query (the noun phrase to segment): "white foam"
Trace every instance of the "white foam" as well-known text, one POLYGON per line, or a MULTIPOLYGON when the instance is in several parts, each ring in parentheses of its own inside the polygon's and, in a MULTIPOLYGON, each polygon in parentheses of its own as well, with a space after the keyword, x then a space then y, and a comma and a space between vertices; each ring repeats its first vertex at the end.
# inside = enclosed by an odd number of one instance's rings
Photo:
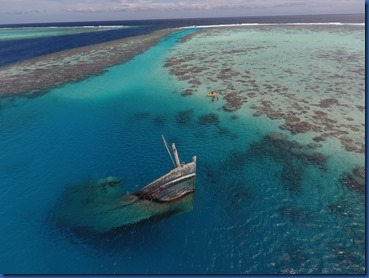
POLYGON ((252 26, 291 26, 298 25, 296 26, 322 25, 322 26, 327 25, 331 25, 352 26, 365 26, 365 23, 350 23, 332 22, 329 22, 325 23, 250 23, 230 24, 209 25, 197 25, 182 27, 177 28, 180 29, 201 28, 214 28, 231 27, 252 26))

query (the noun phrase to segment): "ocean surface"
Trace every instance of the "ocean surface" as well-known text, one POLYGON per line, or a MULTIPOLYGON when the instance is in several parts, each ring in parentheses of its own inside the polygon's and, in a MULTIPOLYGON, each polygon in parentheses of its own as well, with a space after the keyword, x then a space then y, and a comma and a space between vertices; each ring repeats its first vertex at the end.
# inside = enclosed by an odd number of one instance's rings
MULTIPOLYGON (((365 194, 344 185, 342 181, 346 173, 365 165, 364 154, 350 152, 334 143, 315 149, 306 147, 311 134, 292 134, 279 128, 281 123, 266 117, 255 117, 246 106, 234 113, 221 110, 222 99, 214 103, 206 96, 206 89, 191 96, 181 96, 187 81, 176 78, 164 64, 183 49, 188 52, 182 39, 207 26, 241 24, 278 24, 278 32, 262 29, 253 30, 250 39, 266 35, 271 42, 285 34, 293 36, 290 23, 296 23, 303 30, 317 23, 324 27, 297 39, 308 39, 306 46, 313 50, 319 32, 327 32, 327 26, 338 25, 343 28, 333 34, 335 56, 347 50, 362 53, 356 64, 342 63, 341 73, 361 65, 360 59, 365 57, 364 30, 364 15, 230 18, 211 19, 65 23, 0 26, 0 66, 7 65, 30 58, 72 48, 136 35, 147 34, 159 29, 184 27, 173 33, 145 52, 123 64, 110 67, 100 75, 54 88, 37 97, 0 98, 0 212, 2 223, 0 234, 0 273, 19 274, 364 274, 366 258, 365 225, 365 194), (125 180, 124 189, 131 192, 152 181, 170 170, 172 165, 161 140, 162 134, 177 146, 181 160, 189 162, 194 154, 198 160, 194 208, 192 212, 154 220, 102 234, 64 229, 54 219, 55 208, 68 185, 109 176, 120 176, 125 180), (350 37, 350 28, 358 25, 363 27, 350 37), (352 47, 348 40, 358 43, 352 47)), ((300 65, 293 63, 292 54, 289 61, 276 59, 277 67, 289 62, 290 69, 301 70, 300 65)), ((365 102, 363 92, 354 95, 354 103, 365 102)), ((283 78, 266 69, 260 69, 277 80, 283 78)), ((364 113, 351 116, 364 122, 364 113)), ((315 93, 306 88, 301 94, 308 96, 315 93)), ((338 102, 349 105, 351 100, 344 97, 338 102)), ((225 36, 239 36, 231 30, 225 36)), ((259 47, 264 45, 263 40, 255 40, 259 47)), ((330 87, 328 78, 324 86, 330 87)))

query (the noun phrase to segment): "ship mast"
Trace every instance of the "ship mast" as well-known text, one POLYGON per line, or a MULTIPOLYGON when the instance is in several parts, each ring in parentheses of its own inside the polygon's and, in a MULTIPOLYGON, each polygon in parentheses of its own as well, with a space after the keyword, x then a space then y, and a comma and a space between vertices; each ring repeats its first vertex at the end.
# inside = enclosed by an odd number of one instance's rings
POLYGON ((174 143, 172 143, 172 150, 174 154, 175 159, 175 163, 174 161, 168 146, 166 141, 163 135, 162 136, 163 141, 168 153, 173 164, 176 168, 181 166, 180 160, 179 159, 178 152, 176 148, 174 143))
POLYGON ((177 167, 180 167, 181 165, 178 154, 177 150, 174 143, 172 143, 172 149, 174 154, 177 167))
POLYGON ((165 146, 172 162, 174 166, 175 168, 176 166, 176 165, 170 152, 169 148, 165 139, 163 135, 162 134, 162 138, 165 146))

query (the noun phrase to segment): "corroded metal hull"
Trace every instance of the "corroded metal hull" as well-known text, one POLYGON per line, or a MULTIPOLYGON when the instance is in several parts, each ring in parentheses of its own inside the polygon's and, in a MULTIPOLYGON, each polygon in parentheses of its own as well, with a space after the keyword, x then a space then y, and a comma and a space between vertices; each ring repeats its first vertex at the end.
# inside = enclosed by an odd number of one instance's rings
POLYGON ((187 194, 194 192, 195 187, 196 169, 196 157, 194 157, 192 162, 178 167, 172 170, 167 174, 154 181, 138 191, 132 194, 140 198, 160 202, 168 202, 173 201, 187 194))

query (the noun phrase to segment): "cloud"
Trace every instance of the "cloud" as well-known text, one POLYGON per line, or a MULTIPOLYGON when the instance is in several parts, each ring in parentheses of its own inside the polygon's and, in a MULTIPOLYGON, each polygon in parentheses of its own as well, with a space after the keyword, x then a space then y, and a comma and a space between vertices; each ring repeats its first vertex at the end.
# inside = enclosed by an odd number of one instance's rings
POLYGON ((43 10, 25 10, 21 11, 11 11, 7 12, 7 14, 12 15, 18 15, 33 14, 45 13, 47 11, 43 10))
MULTIPOLYGON (((258 0, 179 0, 175 1, 153 0, 139 0, 135 1, 131 0, 109 0, 102 3, 96 0, 84 0, 86 1, 71 2, 65 10, 69 12, 89 12, 93 13, 100 12, 154 12, 187 11, 191 10, 198 11, 202 11, 239 9, 250 10, 274 9, 278 10, 295 8, 296 9, 304 7, 309 8, 317 8, 321 7, 325 10, 333 7, 332 5, 337 8, 350 5, 354 7, 360 5, 364 8, 364 5, 361 0, 353 0, 349 1, 345 0, 312 0, 308 1, 304 0, 266 0, 262 1, 258 0)), ((345 12, 344 8, 341 12, 345 12)))
POLYGON ((243 6, 242 1, 237 0, 230 3, 226 4, 226 1, 217 1, 199 0, 195 1, 191 0, 183 1, 175 1, 170 2, 166 1, 140 0, 135 1, 129 0, 122 0, 118 1, 105 2, 104 4, 96 2, 97 3, 90 3, 86 6, 87 3, 79 3, 71 4, 71 8, 65 9, 70 12, 83 12, 87 11, 96 12, 98 11, 103 12, 128 12, 151 11, 169 11, 192 10, 209 10, 218 8, 222 7, 226 7, 230 8, 234 7, 243 6))
POLYGON ((71 20, 102 20, 114 18, 135 19, 145 18, 192 17, 229 16, 277 15, 286 14, 306 14, 329 13, 346 13, 365 12, 365 2, 361 0, 31 0, 0 0, 0 21, 10 21, 15 22, 23 19, 32 21, 45 20, 56 20, 60 21, 71 20))
POLYGON ((95 9, 96 8, 89 7, 85 7, 87 8, 80 8, 70 9, 72 8, 65 9, 65 11, 70 12, 87 13, 92 13, 103 12, 101 9, 100 11, 95 9))
POLYGON ((25 0, 10 0, 12 1, 4 0, 0 0, 0 14, 19 14, 17 15, 26 14, 34 14, 46 12, 58 9, 60 3, 54 1, 42 0, 29 1, 25 0))
POLYGON ((128 0, 121 0, 119 1, 111 1, 107 6, 107 2, 103 6, 99 3, 93 3, 88 7, 84 7, 79 3, 72 6, 75 6, 67 9, 70 12, 78 12, 83 11, 90 10, 94 12, 99 11, 122 12, 154 11, 169 11, 192 10, 210 10, 222 8, 227 8, 250 7, 248 3, 252 2, 254 7, 256 5, 253 3, 261 2, 255 0, 249 1, 245 1, 235 0, 231 1, 217 0, 213 1, 205 0, 198 0, 174 1, 170 2, 166 1, 140 0, 136 1, 128 0))

